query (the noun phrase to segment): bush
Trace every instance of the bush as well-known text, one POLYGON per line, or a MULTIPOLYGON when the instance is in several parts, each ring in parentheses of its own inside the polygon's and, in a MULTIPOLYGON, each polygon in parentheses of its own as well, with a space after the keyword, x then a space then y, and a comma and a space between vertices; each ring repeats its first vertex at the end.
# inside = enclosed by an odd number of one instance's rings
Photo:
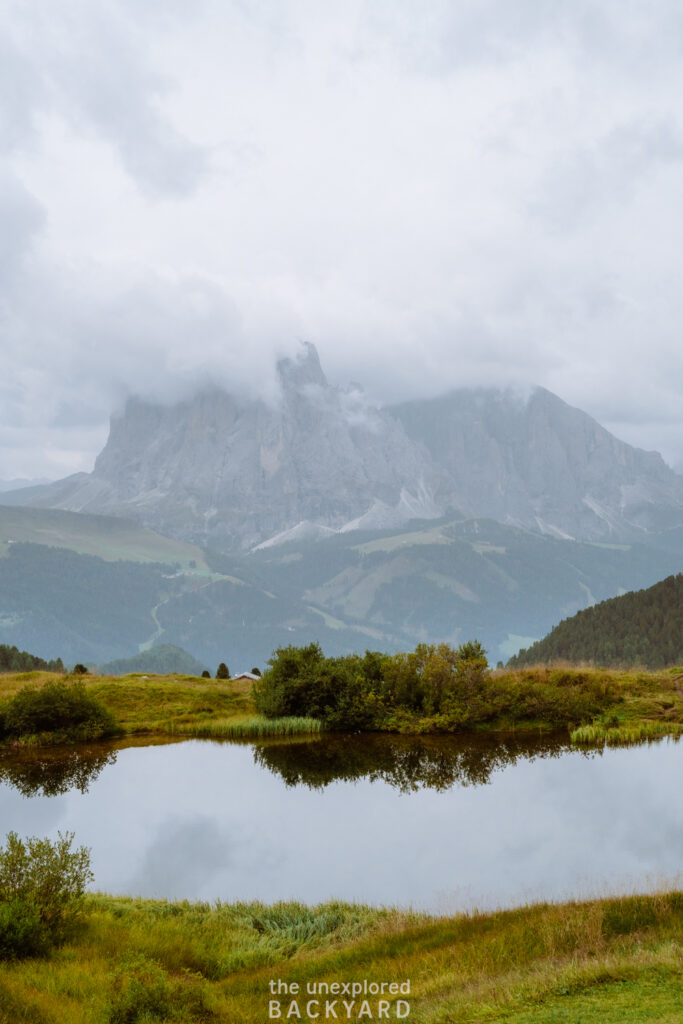
POLYGON ((85 887, 94 877, 90 868, 90 851, 83 847, 72 851, 73 833, 59 834, 54 844, 49 839, 29 838, 24 842, 13 830, 7 835, 6 846, 0 849, 0 956, 4 958, 29 955, 45 951, 52 945, 62 940, 80 916, 85 887))
POLYGON ((155 1021, 211 1021, 217 1019, 207 1003, 205 985, 195 977, 193 985, 188 984, 189 979, 171 979, 158 962, 141 954, 123 957, 114 978, 112 996, 109 1004, 106 1021, 110 1024, 134 1024, 155 1021))
POLYGON ((0 903, 0 961, 38 955, 47 951, 48 944, 38 908, 24 900, 14 899, 0 903))
POLYGON ((4 707, 0 720, 0 734, 8 738, 50 733, 58 734, 69 739, 96 739, 117 733, 119 729, 111 712, 96 698, 87 692, 82 682, 67 683, 62 681, 47 682, 40 690, 30 686, 22 688, 4 707))
POLYGON ((211 678, 210 676, 210 672, 206 669, 202 671, 201 677, 204 678, 211 678))
POLYGON ((326 659, 318 643, 299 648, 292 646, 278 649, 270 659, 264 675, 253 683, 252 692, 258 712, 269 718, 294 716, 319 718, 328 730, 365 731, 383 727, 401 728, 402 715, 441 716, 433 725, 450 730, 473 720, 473 709, 480 718, 491 715, 486 699, 489 675, 486 653, 477 640, 453 648, 446 644, 433 645, 419 644, 414 652, 389 655, 368 651, 362 657, 355 654, 326 659))

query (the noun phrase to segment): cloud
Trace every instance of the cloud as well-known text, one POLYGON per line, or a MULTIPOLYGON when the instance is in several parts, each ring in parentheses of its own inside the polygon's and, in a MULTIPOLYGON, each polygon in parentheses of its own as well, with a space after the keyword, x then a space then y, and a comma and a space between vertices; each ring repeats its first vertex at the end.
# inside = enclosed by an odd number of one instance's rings
POLYGON ((68 125, 73 132, 91 134, 113 144, 125 169, 142 189, 151 194, 185 195, 195 189, 206 166, 206 153, 179 133, 163 110, 163 102, 172 85, 170 79, 151 70, 145 52, 147 41, 136 30, 133 10, 124 18, 113 3, 94 5, 84 0, 62 0, 53 6, 47 18, 43 5, 33 0, 20 5, 11 5, 4 22, 9 31, 0 45, 0 53, 6 58, 1 76, 5 83, 2 118, 10 130, 4 134, 5 147, 27 145, 34 140, 36 119, 53 116, 68 125))
POLYGON ((3 2, 0 54, 0 225, 0 286, 4 367, 0 477, 52 474, 91 466, 110 416, 132 392, 169 402, 210 381, 249 394, 274 391, 274 360, 306 338, 316 343, 331 382, 361 381, 370 402, 404 400, 464 385, 544 385, 636 442, 683 461, 680 261, 683 209, 680 186, 683 13, 673 1, 639 5, 490 0, 417 4, 409 0, 323 5, 307 0, 149 4, 56 0, 47 19, 41 3, 3 2))

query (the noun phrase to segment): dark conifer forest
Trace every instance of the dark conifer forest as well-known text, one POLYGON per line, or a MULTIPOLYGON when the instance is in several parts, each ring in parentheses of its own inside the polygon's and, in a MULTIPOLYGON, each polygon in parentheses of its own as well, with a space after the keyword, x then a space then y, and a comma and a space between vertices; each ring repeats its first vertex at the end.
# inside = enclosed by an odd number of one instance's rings
POLYGON ((507 663, 511 667, 559 661, 585 662, 603 666, 628 666, 642 665, 652 669, 683 663, 683 574, 670 576, 646 590, 635 591, 602 602, 560 622, 546 637, 519 653, 507 663))

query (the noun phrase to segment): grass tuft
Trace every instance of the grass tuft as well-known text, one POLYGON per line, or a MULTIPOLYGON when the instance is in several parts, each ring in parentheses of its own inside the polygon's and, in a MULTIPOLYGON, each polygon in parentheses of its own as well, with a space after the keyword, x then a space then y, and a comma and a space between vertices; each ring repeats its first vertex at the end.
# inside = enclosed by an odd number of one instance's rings
POLYGON ((322 724, 319 720, 306 717, 295 717, 268 719, 262 716, 249 716, 241 718, 207 720, 189 723, 169 724, 170 734, 204 738, 229 739, 252 739, 266 737, 280 737, 322 732, 322 724))
POLYGON ((614 726, 607 726, 599 723, 582 726, 570 732, 571 742, 578 745, 590 745, 605 744, 609 746, 626 746, 649 741, 660 740, 668 735, 677 739, 683 731, 683 726, 677 723, 643 722, 614 726))

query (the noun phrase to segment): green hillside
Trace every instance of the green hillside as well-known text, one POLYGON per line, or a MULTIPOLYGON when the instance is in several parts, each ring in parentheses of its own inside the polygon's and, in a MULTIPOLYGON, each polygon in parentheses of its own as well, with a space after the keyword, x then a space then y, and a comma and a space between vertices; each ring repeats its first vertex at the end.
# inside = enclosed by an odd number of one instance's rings
POLYGON ((71 550, 78 554, 97 556, 107 561, 126 561, 146 563, 160 563, 198 571, 208 571, 202 551, 194 545, 170 539, 129 520, 116 517, 91 515, 59 510, 9 506, 0 504, 0 557, 7 554, 12 545, 18 542, 26 542, 71 550))
POLYGON ((509 666, 519 666, 563 660, 607 666, 631 666, 641 664, 653 669, 683 663, 683 574, 670 576, 649 588, 604 601, 561 622, 544 638, 510 660, 509 666))
MULTIPOLYGON (((294 543, 261 550, 249 555, 235 572, 284 597, 291 596, 315 609, 323 624, 340 639, 343 629, 355 628, 368 638, 364 646, 384 650, 409 650, 421 641, 458 644, 474 636, 482 641, 492 661, 505 660, 520 647, 542 637, 559 620, 591 604, 636 587, 648 586, 672 571, 683 568, 682 554, 636 545, 607 546, 556 539, 487 520, 446 520, 389 531, 344 533, 316 543, 294 543)), ((293 620, 289 642, 299 644, 318 638, 329 653, 336 653, 318 633, 307 633, 293 620)), ((215 569, 222 564, 207 556, 215 569)))
POLYGON ((29 543, 10 533, 0 565, 0 642, 25 648, 46 659, 59 654, 66 662, 103 663, 132 656, 159 644, 179 645, 210 668, 225 660, 235 672, 263 664, 275 648, 318 641, 330 656, 368 649, 392 652, 413 649, 419 642, 446 642, 455 646, 474 636, 482 642, 493 665, 545 635, 559 620, 614 594, 648 586, 683 567, 683 554, 636 545, 602 546, 555 539, 485 520, 417 522, 404 529, 340 534, 317 542, 293 543, 249 553, 221 555, 182 545, 125 522, 70 513, 0 508, 0 516, 12 514, 39 539, 29 543), (53 517, 65 517, 58 547, 47 528, 53 517), (83 548, 100 544, 101 555, 81 553, 83 548))
POLYGON ((162 675, 175 674, 201 676, 205 666, 186 651, 179 647, 171 644, 162 644, 150 648, 128 658, 117 659, 99 666, 97 670, 100 675, 114 676, 135 673, 146 673, 162 675))

